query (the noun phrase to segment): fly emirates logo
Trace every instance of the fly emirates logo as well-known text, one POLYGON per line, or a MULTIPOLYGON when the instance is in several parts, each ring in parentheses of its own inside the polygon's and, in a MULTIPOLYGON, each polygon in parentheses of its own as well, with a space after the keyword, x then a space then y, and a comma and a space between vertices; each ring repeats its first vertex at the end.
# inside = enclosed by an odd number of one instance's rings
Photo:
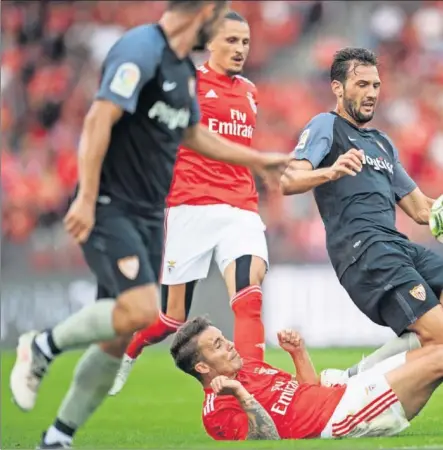
POLYGON ((271 410, 274 413, 284 416, 286 415, 288 408, 291 403, 299 385, 295 379, 292 379, 286 383, 282 381, 277 381, 273 387, 272 387, 271 391, 281 391, 280 395, 277 401, 272 405, 271 410))
POLYGON ((231 121, 227 122, 224 122, 214 118, 210 118, 208 122, 208 127, 211 132, 219 134, 225 136, 235 136, 252 139, 253 130, 252 126, 246 124, 247 118, 247 114, 234 109, 230 110, 231 121))

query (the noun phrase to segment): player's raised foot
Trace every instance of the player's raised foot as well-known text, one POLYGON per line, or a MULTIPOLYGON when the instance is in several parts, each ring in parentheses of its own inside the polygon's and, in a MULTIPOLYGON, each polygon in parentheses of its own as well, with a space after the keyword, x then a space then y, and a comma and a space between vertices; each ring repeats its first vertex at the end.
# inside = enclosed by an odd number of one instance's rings
POLYGON ((71 449, 73 448, 71 443, 69 442, 60 442, 46 443, 45 440, 47 435, 46 431, 45 433, 43 433, 41 441, 38 447, 36 447, 36 450, 51 449, 55 450, 56 449, 71 449))
POLYGON ((47 359, 40 350, 35 343, 36 331, 32 331, 20 336, 18 343, 16 361, 10 376, 10 387, 13 399, 17 406, 24 411, 28 411, 32 410, 35 404, 38 390, 42 379, 46 373, 49 363, 47 359))
POLYGON ((349 375, 347 370, 332 369, 326 369, 321 372, 320 377, 320 381, 322 386, 326 386, 328 387, 347 384, 349 379, 349 375))
POLYGON ((122 389, 126 383, 134 364, 136 360, 132 358, 125 354, 122 360, 122 362, 119 370, 114 381, 114 383, 108 394, 108 395, 113 396, 117 395, 122 389))

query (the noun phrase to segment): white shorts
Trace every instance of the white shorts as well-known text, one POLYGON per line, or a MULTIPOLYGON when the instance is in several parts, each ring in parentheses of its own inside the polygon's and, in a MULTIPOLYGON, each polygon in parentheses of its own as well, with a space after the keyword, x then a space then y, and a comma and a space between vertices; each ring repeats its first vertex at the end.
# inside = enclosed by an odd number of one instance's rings
POLYGON ((242 256, 247 255, 260 257, 268 264, 268 253, 266 240, 264 232, 266 227, 257 213, 237 208, 224 204, 215 205, 182 205, 170 208, 166 211, 165 226, 165 242, 162 269, 161 283, 167 285, 174 285, 202 279, 207 277, 212 257, 214 257, 222 274, 230 263, 242 256))
POLYGON ((351 378, 348 382, 345 393, 321 435, 322 438, 363 437, 385 437, 397 435, 409 426, 409 422, 406 418, 404 410, 397 397, 387 382, 385 374, 403 365, 406 359, 406 353, 402 353, 386 360, 369 370, 351 378))

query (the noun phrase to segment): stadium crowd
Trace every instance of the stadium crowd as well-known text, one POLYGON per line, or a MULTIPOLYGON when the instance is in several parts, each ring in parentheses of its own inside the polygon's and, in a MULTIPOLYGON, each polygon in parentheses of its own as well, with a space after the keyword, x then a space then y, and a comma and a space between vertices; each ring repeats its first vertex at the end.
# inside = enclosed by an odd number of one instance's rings
MULTIPOLYGON (((2 5, 1 131, 2 135, 2 237, 11 242, 26 242, 36 228, 44 228, 59 223, 76 180, 76 151, 83 119, 97 86, 101 64, 108 50, 127 28, 159 19, 164 6, 161 2, 120 1, 46 2, 14 1, 2 5)), ((443 167, 443 2, 429 1, 418 10, 418 1, 374 3, 371 14, 359 40, 379 53, 383 85, 382 98, 373 125, 386 131, 396 143, 406 169, 428 195, 436 197, 442 193, 443 167)), ((316 114, 334 107, 327 72, 333 53, 337 48, 357 43, 340 37, 340 30, 318 36, 312 47, 311 58, 315 71, 306 78, 278 79, 278 68, 274 67, 272 77, 260 78, 263 68, 269 69, 280 50, 294 45, 306 38, 315 24, 327 24, 328 18, 322 8, 322 2, 295 2, 275 1, 247 2, 235 1, 232 6, 249 20, 253 40, 246 73, 257 85, 259 92, 259 117, 254 139, 256 148, 291 151, 303 126, 316 114)), ((261 213, 267 225, 271 260, 281 262, 327 261, 323 227, 311 194, 286 198, 265 192, 262 187, 261 213)), ((434 245, 427 228, 416 226, 399 213, 399 227, 413 239, 434 245)))

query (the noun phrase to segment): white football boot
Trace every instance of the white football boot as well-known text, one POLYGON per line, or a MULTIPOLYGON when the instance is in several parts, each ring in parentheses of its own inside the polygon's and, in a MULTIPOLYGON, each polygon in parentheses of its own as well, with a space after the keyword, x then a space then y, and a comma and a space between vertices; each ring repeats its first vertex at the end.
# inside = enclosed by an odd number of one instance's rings
POLYGON ((118 394, 122 389, 126 383, 131 372, 134 364, 136 360, 131 358, 125 354, 122 360, 122 362, 119 370, 114 381, 114 383, 108 394, 110 396, 114 396, 118 394))
POLYGON ((44 357, 43 353, 39 350, 34 341, 38 333, 34 330, 20 336, 17 348, 17 352, 16 361, 10 376, 10 388, 14 401, 20 409, 27 412, 34 408, 39 387, 42 380, 47 371, 49 364, 48 360, 44 357))

